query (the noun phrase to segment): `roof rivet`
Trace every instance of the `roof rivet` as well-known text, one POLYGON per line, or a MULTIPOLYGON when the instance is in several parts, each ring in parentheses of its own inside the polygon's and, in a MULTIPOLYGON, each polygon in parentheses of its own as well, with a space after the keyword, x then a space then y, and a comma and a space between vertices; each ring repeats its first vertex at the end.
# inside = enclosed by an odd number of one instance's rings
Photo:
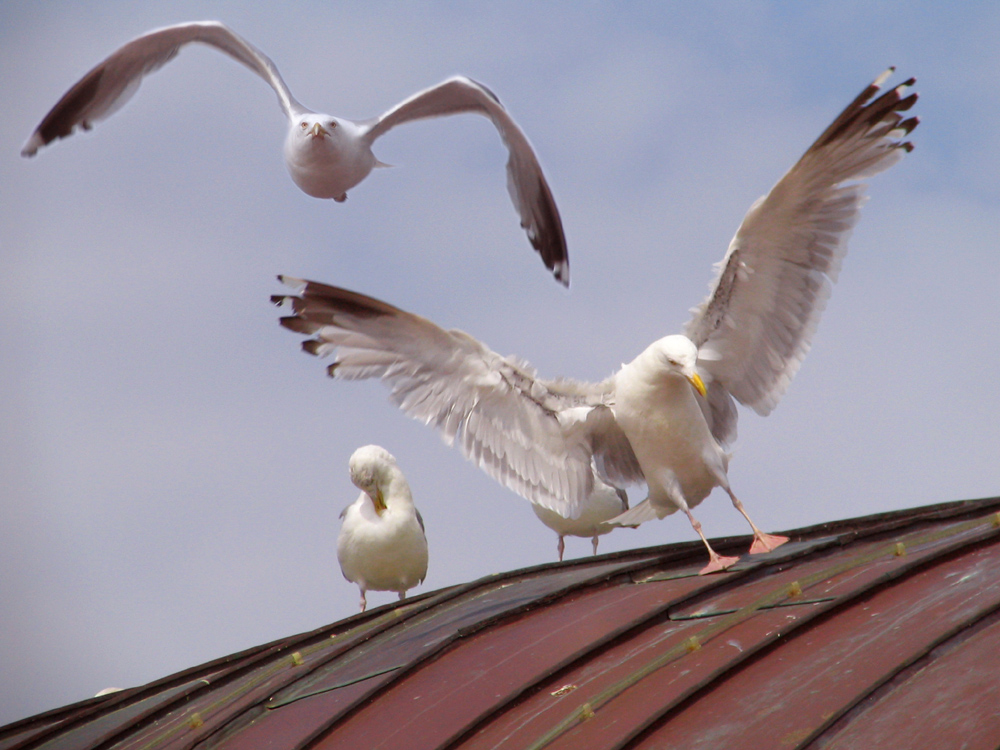
POLYGON ((300 652, 296 651, 291 654, 291 658, 294 666, 301 666, 304 662, 304 661, 300 652))
POLYGON ((695 651, 700 650, 701 646, 700 642, 696 636, 692 636, 686 641, 685 646, 686 650, 690 653, 695 651))
POLYGON ((550 693, 550 695, 558 697, 569 693, 577 689, 577 685, 573 684, 567 684, 550 693))
POLYGON ((581 706, 580 711, 580 715, 581 719, 585 721, 594 718, 595 714, 594 710, 592 708, 590 703, 586 703, 581 706))
POLYGON ((800 584, 798 581, 794 581, 789 585, 787 594, 789 598, 793 598, 798 597, 802 595, 802 589, 800 584))
POLYGON ((194 712, 188 720, 188 724, 191 729, 197 729, 203 726, 204 722, 202 718, 198 712, 194 712))
POLYGON ((906 555, 906 549, 905 544, 901 542, 896 542, 894 549, 894 555, 897 557, 902 557, 906 555))

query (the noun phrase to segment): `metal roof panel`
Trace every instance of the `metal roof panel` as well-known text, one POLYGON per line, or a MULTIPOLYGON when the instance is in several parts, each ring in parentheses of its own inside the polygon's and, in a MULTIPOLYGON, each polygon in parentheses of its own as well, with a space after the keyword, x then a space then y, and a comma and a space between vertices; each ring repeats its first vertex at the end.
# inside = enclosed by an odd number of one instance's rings
MULTIPOLYGON (((770 554, 747 557, 724 575, 696 576, 704 551, 699 543, 669 545, 511 571, 371 610, 322 628, 233 654, 141 686, 41 714, 0 728, 0 749, 139 750, 373 747, 414 748, 613 748, 734 746, 796 748, 881 747, 934 740, 935 747, 958 735, 973 748, 1000 746, 1000 715, 994 709, 1000 686, 1000 498, 945 504, 835 522, 789 532, 794 540, 770 554)), ((745 551, 748 537, 713 540, 720 553, 745 551)))

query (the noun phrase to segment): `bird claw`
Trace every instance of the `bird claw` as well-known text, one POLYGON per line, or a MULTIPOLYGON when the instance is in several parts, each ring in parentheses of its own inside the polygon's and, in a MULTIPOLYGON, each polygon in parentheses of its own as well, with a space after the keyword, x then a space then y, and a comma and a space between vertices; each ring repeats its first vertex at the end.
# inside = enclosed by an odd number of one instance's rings
POLYGON ((705 575, 718 572, 722 572, 733 566, 739 561, 739 557, 731 557, 721 556, 714 554, 710 559, 709 564, 699 571, 699 575, 705 575))
POLYGON ((788 537, 763 533, 755 534, 752 545, 750 549, 750 554, 758 554, 770 552, 789 541, 788 537))

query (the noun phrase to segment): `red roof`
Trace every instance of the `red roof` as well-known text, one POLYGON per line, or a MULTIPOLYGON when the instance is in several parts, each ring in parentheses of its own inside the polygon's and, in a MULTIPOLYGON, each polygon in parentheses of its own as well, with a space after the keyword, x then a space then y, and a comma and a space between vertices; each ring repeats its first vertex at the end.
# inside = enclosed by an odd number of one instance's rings
MULTIPOLYGON (((770 554, 746 558, 725 574, 698 576, 705 552, 700 542, 670 545, 518 570, 420 596, 190 669, 162 680, 41 714, 0 729, 0 748, 377 748, 844 748, 996 748, 1000 741, 1000 498, 938 505, 790 531, 793 541, 770 554)), ((713 541, 720 553, 746 551, 748 536, 713 541)))

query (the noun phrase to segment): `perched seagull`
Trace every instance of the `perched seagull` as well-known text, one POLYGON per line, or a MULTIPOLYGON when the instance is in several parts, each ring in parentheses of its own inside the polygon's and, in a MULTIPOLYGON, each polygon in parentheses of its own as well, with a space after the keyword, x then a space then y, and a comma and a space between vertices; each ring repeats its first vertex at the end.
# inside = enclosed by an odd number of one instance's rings
POLYGON ((569 286, 569 262, 560 216, 536 155, 523 132, 488 88, 460 75, 413 95, 378 117, 359 122, 314 112, 304 107, 292 95, 272 61, 266 55, 220 22, 207 21, 180 24, 151 31, 125 44, 78 81, 49 112, 22 148, 21 156, 33 156, 40 147, 72 134, 77 126, 87 130, 122 107, 138 89, 143 77, 171 61, 185 44, 197 42, 216 48, 246 66, 273 88, 289 124, 284 150, 286 165, 295 183, 308 195, 343 202, 349 190, 366 178, 375 166, 384 166, 371 151, 374 140, 398 125, 415 120, 467 112, 478 113, 490 119, 508 149, 508 190, 531 243, 558 281, 569 286))
POLYGON ((360 611, 366 610, 366 591, 398 591, 400 601, 404 599, 407 590, 423 582, 428 567, 428 548, 421 515, 414 505, 409 486, 394 457, 385 449, 375 445, 369 445, 356 449, 349 462, 351 480, 362 492, 358 499, 341 513, 343 523, 337 542, 338 559, 344 578, 360 586, 360 611))
POLYGON ((900 114, 913 106, 918 95, 905 93, 913 78, 873 99, 892 69, 871 84, 841 113, 767 195, 752 204, 718 268, 707 299, 695 309, 684 333, 659 339, 608 379, 596 384, 538 378, 530 366, 512 357, 502 357, 460 330, 445 331, 428 320, 352 291, 296 279, 282 279, 299 290, 297 296, 272 298, 279 303, 288 300, 294 314, 281 320, 285 328, 314 337, 302 343, 306 351, 320 356, 337 352, 328 374, 345 379, 380 377, 392 388, 392 400, 410 416, 437 427, 449 444, 457 438, 463 453, 495 479, 531 501, 567 517, 577 517, 594 486, 594 471, 612 487, 645 481, 649 498, 613 520, 631 524, 683 510, 708 550, 710 560, 702 574, 727 569, 737 558, 719 556, 710 546, 691 510, 719 485, 754 529, 751 553, 770 551, 787 539, 760 532, 729 486, 727 445, 736 438, 736 400, 764 416, 775 407, 807 354, 821 313, 839 271, 848 236, 864 200, 864 186, 857 181, 887 169, 913 148, 905 138, 919 123, 900 114))
POLYGON ((629 509, 628 499, 625 490, 612 487, 595 477, 595 485, 593 490, 584 502, 577 518, 568 518, 541 505, 532 503, 532 510, 542 523, 557 533, 558 537, 557 550, 559 562, 563 560, 566 536, 574 536, 591 539, 593 554, 596 555, 600 536, 612 532, 617 527, 607 522, 617 517, 629 509))

